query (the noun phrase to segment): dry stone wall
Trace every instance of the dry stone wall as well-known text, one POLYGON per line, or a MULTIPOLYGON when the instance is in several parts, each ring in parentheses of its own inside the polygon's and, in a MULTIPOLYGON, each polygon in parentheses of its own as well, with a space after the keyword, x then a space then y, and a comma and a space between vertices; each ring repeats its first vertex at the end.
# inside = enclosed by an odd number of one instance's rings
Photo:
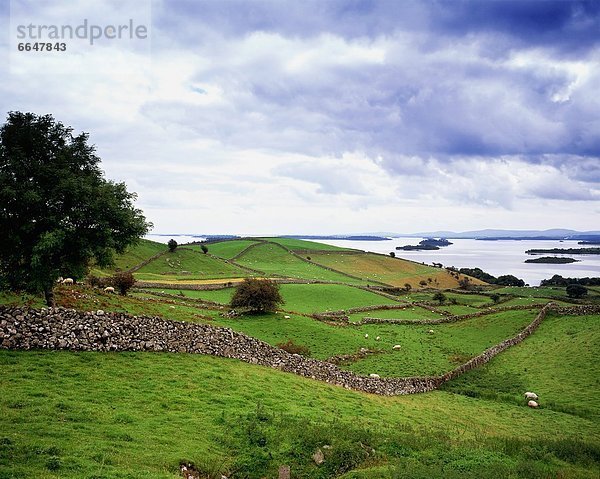
POLYGON ((543 308, 535 320, 518 335, 493 347, 456 369, 442 376, 395 378, 376 378, 361 376, 341 369, 333 364, 289 353, 259 340, 227 328, 195 323, 166 320, 158 317, 134 316, 121 313, 85 312, 62 308, 36 309, 2 306, 0 310, 0 348, 25 350, 34 349, 60 349, 78 351, 145 351, 206 354, 229 358, 235 358, 249 363, 270 367, 355 390, 382 395, 402 395, 430 391, 439 387, 442 383, 484 363, 505 349, 520 342, 534 331, 545 317, 547 307, 543 308))

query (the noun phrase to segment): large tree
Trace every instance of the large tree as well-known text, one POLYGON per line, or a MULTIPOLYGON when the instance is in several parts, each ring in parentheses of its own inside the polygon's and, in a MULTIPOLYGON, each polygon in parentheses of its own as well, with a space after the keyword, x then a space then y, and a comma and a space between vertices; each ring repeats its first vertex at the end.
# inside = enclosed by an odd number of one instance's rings
POLYGON ((0 129, 0 229, 2 236, 0 243, 0 284, 15 290, 25 290, 33 292, 44 292, 48 306, 53 304, 52 286, 60 275, 81 278, 92 260, 101 267, 111 264, 115 252, 122 253, 126 247, 148 232, 151 225, 133 204, 136 195, 127 191, 125 184, 106 180, 99 166, 100 161, 93 145, 88 144, 88 133, 74 135, 72 129, 55 120, 51 115, 38 116, 32 113, 10 112, 6 122, 0 129))

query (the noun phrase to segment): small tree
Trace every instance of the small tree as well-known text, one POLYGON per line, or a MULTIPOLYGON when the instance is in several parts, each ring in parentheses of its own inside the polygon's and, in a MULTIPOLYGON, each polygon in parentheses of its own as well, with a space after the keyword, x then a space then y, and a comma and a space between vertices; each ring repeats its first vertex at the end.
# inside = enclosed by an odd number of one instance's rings
POLYGON ((242 308, 252 312, 262 312, 275 311, 278 305, 284 302, 280 294, 278 285, 273 281, 266 279, 247 278, 237 286, 233 295, 230 306, 233 308, 242 308))
POLYGON ((177 241, 173 239, 170 239, 168 243, 169 252, 171 252, 171 253, 175 251, 178 245, 177 241))
POLYGON ((447 298, 446 297, 443 293, 438 291, 434 294, 432 299, 435 301, 437 301, 439 305, 441 305, 445 302, 447 298))
POLYGON ((201 247, 202 252, 205 254, 207 254, 208 250, 208 247, 204 244, 202 244, 201 247))
POLYGON ((395 258, 396 255, 395 252, 390 252, 389 255, 390 257, 395 258))
POLYGON ((569 284, 566 288, 566 292, 569 297, 572 298, 580 298, 587 295, 588 291, 584 286, 577 284, 569 284))
POLYGON ((120 294, 125 296, 130 289, 132 288, 135 283, 135 279, 132 273, 128 272, 118 272, 113 276, 112 281, 114 287, 118 290, 120 294))
POLYGON ((409 283, 405 283, 404 286, 404 288, 407 292, 411 291, 412 287, 413 286, 409 283))
POLYGON ((492 293, 490 296, 490 298, 495 304, 499 302, 501 298, 499 294, 495 293, 492 293))
POLYGON ((458 280, 460 290, 461 289, 465 289, 465 290, 469 289, 471 285, 470 278, 466 277, 463 277, 458 280))

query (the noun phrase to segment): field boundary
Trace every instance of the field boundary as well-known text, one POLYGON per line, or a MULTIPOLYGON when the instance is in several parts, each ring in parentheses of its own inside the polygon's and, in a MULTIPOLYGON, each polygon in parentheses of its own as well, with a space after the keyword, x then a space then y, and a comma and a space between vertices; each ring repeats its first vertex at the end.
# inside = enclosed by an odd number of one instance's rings
POLYGON ((437 389, 444 383, 488 362, 494 357, 510 347, 520 343, 538 328, 553 303, 549 303, 542 308, 534 320, 517 335, 493 346, 455 369, 440 376, 385 378, 360 376, 327 362, 288 353, 257 339, 227 328, 145 316, 134 316, 122 313, 82 312, 71 309, 58 308, 38 309, 0 306, 0 348, 20 350, 39 349, 84 351, 146 351, 205 354, 241 360, 248 363, 270 367, 354 390, 387 396, 421 393, 437 389))

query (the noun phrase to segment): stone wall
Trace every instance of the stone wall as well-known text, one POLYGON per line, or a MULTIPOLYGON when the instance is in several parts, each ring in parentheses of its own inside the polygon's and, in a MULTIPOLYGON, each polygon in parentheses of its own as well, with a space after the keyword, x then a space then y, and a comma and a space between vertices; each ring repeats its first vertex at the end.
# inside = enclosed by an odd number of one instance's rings
POLYGON ((287 372, 341 386, 345 388, 382 395, 402 395, 430 391, 439 387, 442 383, 486 362, 505 349, 520 342, 534 331, 545 316, 547 307, 543 308, 535 320, 518 335, 493 347, 456 369, 442 376, 397 378, 370 378, 345 371, 330 363, 288 353, 261 341, 230 329, 195 323, 166 320, 158 317, 134 316, 121 313, 85 312, 62 308, 34 309, 2 306, 0 310, 0 348, 25 350, 34 349, 59 349, 79 351, 146 351, 207 354, 221 357, 234 358, 250 363, 275 368, 287 372))

